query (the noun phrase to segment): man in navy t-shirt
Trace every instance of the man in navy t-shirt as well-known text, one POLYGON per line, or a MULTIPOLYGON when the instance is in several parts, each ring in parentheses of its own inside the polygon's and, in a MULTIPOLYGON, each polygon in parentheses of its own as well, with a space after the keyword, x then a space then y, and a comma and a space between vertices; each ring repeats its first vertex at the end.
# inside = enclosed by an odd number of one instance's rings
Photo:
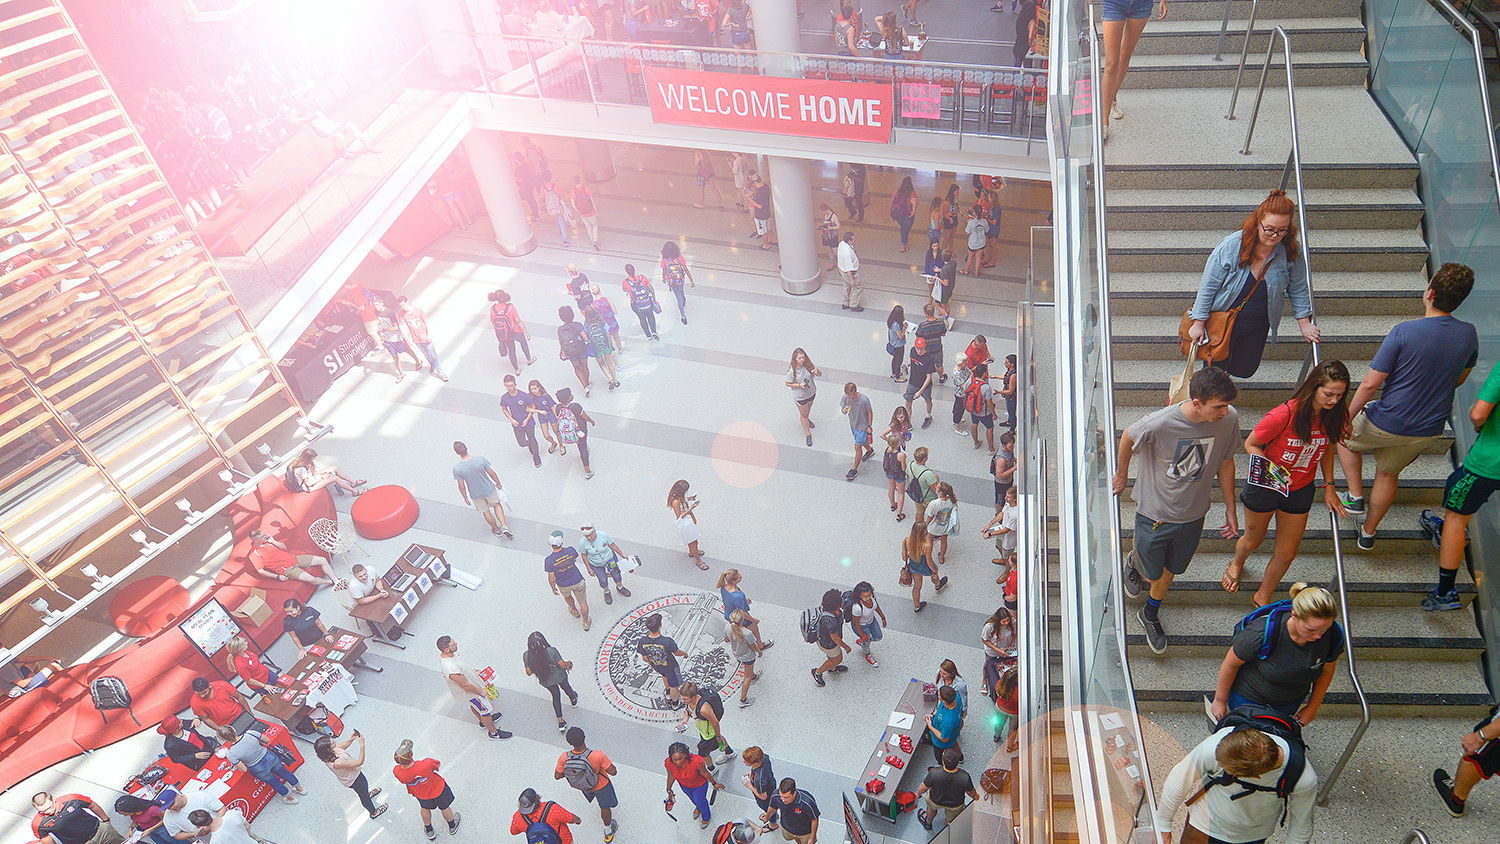
MULTIPOLYGON (((682 682, 679 665, 676 656, 688 656, 673 639, 661 633, 662 619, 660 613, 652 613, 645 618, 644 622, 648 632, 646 637, 637 642, 636 650, 647 664, 662 677, 667 691, 670 704, 674 709, 683 706, 678 690, 682 682)), ((685 723, 680 727, 685 729, 685 723)))
POLYGON ((563 597, 573 618, 582 618, 583 628, 586 632, 592 627, 586 596, 586 582, 577 567, 578 553, 573 547, 564 547, 564 536, 561 530, 550 533, 549 542, 553 551, 545 557, 544 566, 552 592, 563 597))
POLYGON ((530 411, 535 405, 534 397, 528 392, 518 391, 514 375, 506 375, 503 380, 505 391, 500 398, 503 413, 511 425, 516 441, 520 447, 529 449, 535 466, 539 468, 541 464, 538 445, 535 435, 535 421, 530 411))
POLYGON ((810 844, 816 837, 819 824, 820 812, 812 795, 808 792, 798 790, 794 779, 789 777, 781 780, 778 792, 770 796, 769 803, 770 807, 761 819, 766 822, 774 813, 778 812, 784 839, 802 844, 810 844))
POLYGON ((1373 550, 1376 528, 1394 501, 1400 472, 1442 434, 1450 414, 1454 393, 1477 361, 1478 340, 1475 326, 1451 316, 1472 290, 1475 274, 1467 266, 1448 262, 1433 275, 1423 295, 1425 317, 1398 324, 1383 341, 1349 406, 1353 433, 1337 450, 1350 491, 1342 499, 1349 512, 1361 525, 1357 542, 1361 550, 1373 550), (1363 496, 1362 469, 1364 452, 1374 452, 1377 469, 1368 505, 1363 496))

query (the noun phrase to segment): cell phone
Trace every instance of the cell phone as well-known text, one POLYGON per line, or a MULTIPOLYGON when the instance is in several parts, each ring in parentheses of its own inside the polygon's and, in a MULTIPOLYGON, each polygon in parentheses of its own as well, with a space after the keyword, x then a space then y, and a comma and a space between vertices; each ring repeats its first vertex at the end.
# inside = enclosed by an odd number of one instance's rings
POLYGON ((361 735, 359 731, 360 730, 354 729, 352 731, 352 736, 357 737, 361 735))

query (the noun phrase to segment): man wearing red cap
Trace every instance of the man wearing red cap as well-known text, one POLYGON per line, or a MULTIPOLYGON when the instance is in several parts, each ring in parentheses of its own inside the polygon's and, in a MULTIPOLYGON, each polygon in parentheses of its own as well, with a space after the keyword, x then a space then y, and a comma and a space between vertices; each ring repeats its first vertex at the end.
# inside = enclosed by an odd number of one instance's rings
POLYGON ((189 727, 185 727, 177 716, 167 716, 157 728, 157 732, 164 736, 164 751, 172 761, 196 771, 205 765, 219 745, 218 740, 200 735, 196 730, 203 722, 196 718, 191 721, 189 727))

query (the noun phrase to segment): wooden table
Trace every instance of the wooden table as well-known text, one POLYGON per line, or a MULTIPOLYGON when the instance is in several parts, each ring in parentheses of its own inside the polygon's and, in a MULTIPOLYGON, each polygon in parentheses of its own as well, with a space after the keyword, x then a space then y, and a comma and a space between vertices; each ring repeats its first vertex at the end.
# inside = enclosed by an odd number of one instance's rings
MULTIPOLYGON (((412 543, 395 562, 403 571, 418 577, 404 592, 398 594, 392 589, 390 596, 366 604, 358 605, 349 611, 349 616, 367 622, 375 632, 377 641, 399 648, 404 649, 398 640, 404 635, 410 635, 403 627, 411 612, 425 601, 427 593, 437 584, 457 586, 447 579, 453 568, 445 561, 444 550, 412 543), (408 563, 407 556, 414 548, 433 556, 424 568, 418 568, 408 563)), ((382 578, 385 572, 370 567, 371 574, 382 578)))
POLYGON ((309 676, 331 666, 344 668, 352 675, 353 667, 358 666, 379 672, 384 669, 367 664, 363 659, 367 646, 367 639, 359 634, 333 626, 330 630, 333 645, 326 638, 309 647, 307 655, 298 660, 284 676, 291 687, 300 690, 295 698, 289 699, 280 694, 260 696, 254 707, 255 712, 284 724, 294 737, 299 736, 297 726, 312 710, 315 704, 308 703, 304 682, 309 676), (342 649, 332 647, 345 637, 353 637, 353 643, 342 649), (323 653, 315 653, 313 649, 320 649, 323 653))
POLYGON ((926 702, 922 695, 923 682, 912 677, 892 713, 912 713, 913 721, 911 728, 884 727, 879 743, 872 753, 863 771, 857 775, 855 791, 857 801, 865 813, 881 817, 894 824, 890 803, 904 776, 912 766, 911 761, 921 749, 921 741, 927 729, 924 717, 936 711, 936 702, 926 702), (890 739, 903 734, 911 738, 912 751, 908 753, 887 744, 890 739), (885 776, 880 776, 880 769, 886 765, 887 756, 895 756, 902 762, 902 767, 890 766, 885 776), (866 786, 872 779, 880 779, 886 786, 877 794, 868 793, 866 786))

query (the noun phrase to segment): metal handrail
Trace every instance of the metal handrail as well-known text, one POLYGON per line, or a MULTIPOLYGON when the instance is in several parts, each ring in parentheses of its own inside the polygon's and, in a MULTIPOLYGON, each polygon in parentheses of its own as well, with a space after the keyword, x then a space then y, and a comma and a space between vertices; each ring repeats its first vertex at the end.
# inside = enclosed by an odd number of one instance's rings
MULTIPOLYGON (((1307 208, 1305 197, 1295 99, 1294 69, 1289 34, 1278 24, 1272 33, 1242 154, 1249 154, 1250 143, 1268 77, 1275 45, 1279 37, 1283 49, 1288 97, 1291 148, 1281 181, 1281 189, 1285 190, 1291 176, 1295 175, 1295 187, 1300 239, 1300 258, 1307 274, 1309 303, 1312 307, 1314 292, 1306 218, 1307 208)), ((1335 569, 1335 581, 1339 594, 1340 619, 1345 632, 1347 669, 1361 709, 1360 722, 1332 770, 1324 781, 1317 798, 1317 804, 1325 805, 1332 788, 1371 723, 1371 709, 1358 675, 1349 618, 1346 578, 1340 540, 1337 514, 1330 510, 1329 514, 1335 569)), ((1319 362, 1318 343, 1311 343, 1304 363, 1302 377, 1319 362)), ((1315 321, 1315 312, 1309 317, 1315 321)))
MULTIPOLYGON (((1246 64, 1249 44, 1253 33, 1258 7, 1258 0, 1252 0, 1252 7, 1245 32, 1242 48, 1242 53, 1233 89, 1229 109, 1225 119, 1232 120, 1236 119, 1234 114, 1246 64)), ((1228 17, 1228 0, 1226 0, 1226 9, 1225 24, 1227 27, 1228 17)), ((1223 34, 1221 33, 1220 40, 1222 45, 1223 34)))
POLYGON ((1415 841, 1421 844, 1431 844, 1426 834, 1420 829, 1414 828, 1407 832, 1400 844, 1411 844, 1415 841))

